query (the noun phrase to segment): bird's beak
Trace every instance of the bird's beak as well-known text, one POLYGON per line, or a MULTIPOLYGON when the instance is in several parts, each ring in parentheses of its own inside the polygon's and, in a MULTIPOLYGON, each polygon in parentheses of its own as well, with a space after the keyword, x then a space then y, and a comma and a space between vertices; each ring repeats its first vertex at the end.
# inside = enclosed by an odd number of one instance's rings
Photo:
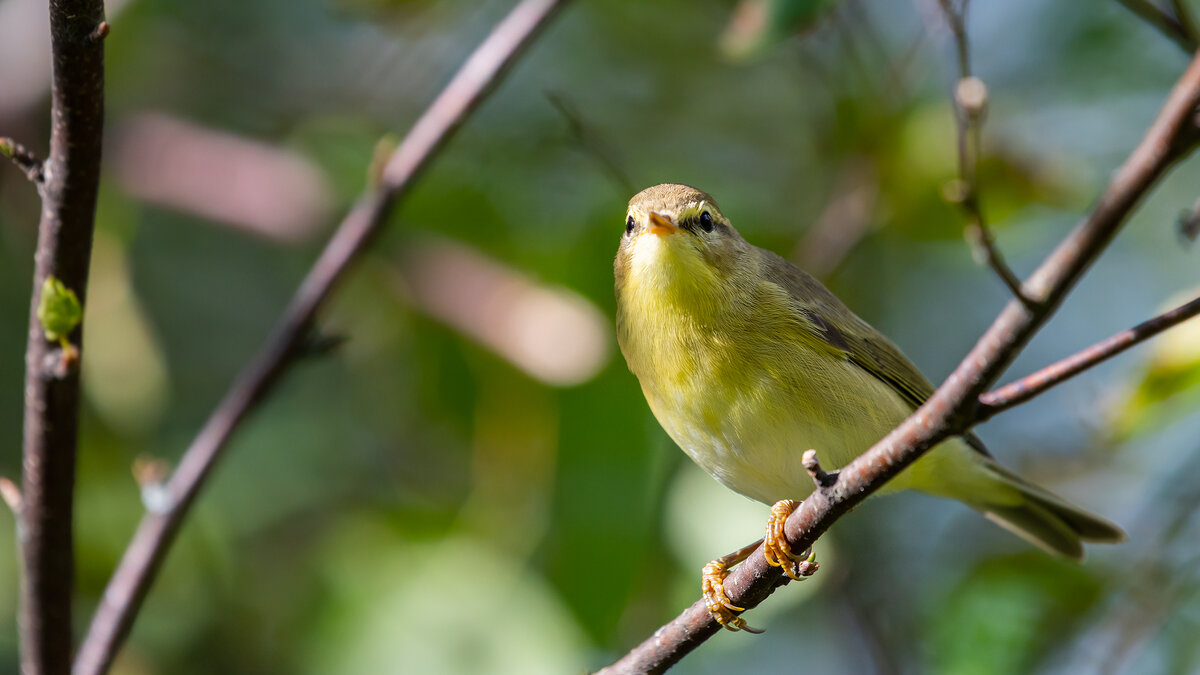
POLYGON ((650 212, 649 217, 650 226, 648 229, 648 233, 662 236, 678 232, 679 228, 672 223, 669 218, 654 212, 650 212))

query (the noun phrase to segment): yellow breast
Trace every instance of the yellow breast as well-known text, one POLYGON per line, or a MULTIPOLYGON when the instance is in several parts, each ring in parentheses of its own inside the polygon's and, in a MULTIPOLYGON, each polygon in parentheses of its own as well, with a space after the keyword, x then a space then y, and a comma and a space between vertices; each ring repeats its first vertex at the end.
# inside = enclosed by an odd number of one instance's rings
POLYGON ((804 449, 815 448, 826 467, 842 466, 905 417, 909 408, 883 384, 814 343, 798 322, 799 315, 784 290, 766 280, 751 284, 736 295, 721 291, 729 285, 688 283, 667 278, 652 265, 648 274, 634 266, 618 293, 618 335, 621 348, 657 419, 675 442, 699 465, 731 489, 763 502, 806 496, 812 487, 800 460, 804 449), (880 404, 863 405, 865 399, 876 399, 880 404))

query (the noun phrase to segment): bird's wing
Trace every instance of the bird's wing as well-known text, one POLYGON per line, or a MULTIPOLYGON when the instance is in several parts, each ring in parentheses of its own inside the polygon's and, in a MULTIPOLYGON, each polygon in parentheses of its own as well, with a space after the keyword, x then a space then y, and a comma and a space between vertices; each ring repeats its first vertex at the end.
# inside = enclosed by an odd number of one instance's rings
MULTIPOLYGON (((841 353, 848 361, 884 383, 915 409, 931 396, 935 388, 929 381, 890 340, 856 315, 816 279, 791 263, 770 252, 764 252, 768 257, 766 261, 769 279, 785 288, 792 299, 803 298, 797 305, 800 322, 818 342, 825 345, 834 353, 841 353)), ((973 449, 986 457, 992 457, 983 442, 971 432, 962 435, 963 440, 973 449)))
POLYGON ((766 263, 773 281, 783 286, 797 306, 802 325, 810 331, 811 335, 835 352, 841 352, 847 360, 886 384, 914 408, 918 407, 934 392, 934 387, 891 341, 851 312, 842 302, 813 277, 784 259, 768 253, 772 257, 766 263))

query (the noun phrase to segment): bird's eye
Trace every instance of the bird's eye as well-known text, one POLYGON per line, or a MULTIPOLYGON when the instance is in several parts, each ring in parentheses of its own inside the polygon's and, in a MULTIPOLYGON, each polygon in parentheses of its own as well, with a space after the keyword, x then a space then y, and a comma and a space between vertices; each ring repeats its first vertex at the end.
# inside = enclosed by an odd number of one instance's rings
POLYGON ((707 232, 712 232, 714 222, 711 215, 708 211, 703 211, 700 217, 700 226, 707 232))
POLYGON ((626 221, 625 232, 628 236, 635 228, 635 221, 633 216, 629 216, 626 221))

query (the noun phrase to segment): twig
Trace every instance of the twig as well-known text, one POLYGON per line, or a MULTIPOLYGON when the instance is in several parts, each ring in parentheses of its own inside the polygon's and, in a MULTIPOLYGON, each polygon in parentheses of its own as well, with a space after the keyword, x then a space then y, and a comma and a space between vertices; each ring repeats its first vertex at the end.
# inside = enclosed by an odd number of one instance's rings
POLYGON ((263 347, 242 372, 184 454, 175 472, 166 483, 163 509, 145 514, 107 588, 77 655, 75 675, 96 675, 106 671, 130 628, 156 574, 189 509, 237 427, 268 394, 297 357, 314 316, 345 272, 382 228, 396 203, 405 197, 430 161, 492 90, 512 63, 567 0, 524 0, 497 25, 418 120, 384 166, 379 184, 367 190, 344 219, 296 292, 263 347))
MULTIPOLYGON (((1195 140, 1193 113, 1200 101, 1200 55, 1193 60, 1172 91, 1160 113, 1132 154, 1114 175, 1092 212, 1046 259, 1024 286, 1037 304, 1031 307, 1015 299, 1010 301, 978 343, 930 399, 880 442, 839 471, 837 481, 831 489, 814 491, 789 518, 784 528, 791 550, 805 550, 838 519, 931 448, 952 435, 963 433, 977 421, 977 397, 993 382, 1055 310, 1089 266, 1096 259, 1146 193, 1173 163, 1190 151, 1195 140)), ((655 673, 664 671, 720 629, 700 600, 603 672, 610 673, 655 673)), ((758 605, 781 583, 781 572, 767 564, 760 548, 728 576, 723 584, 732 603, 749 609, 758 605)))
POLYGON ((829 473, 825 472, 820 465, 816 450, 814 449, 807 449, 802 456, 802 464, 813 481, 816 490, 824 490, 832 488, 837 482, 837 472, 829 473))
POLYGON ((1197 27, 1189 9, 1186 5, 1183 0, 1171 0, 1172 11, 1184 34, 1188 37, 1189 41, 1192 45, 1196 45, 1200 36, 1197 31, 1197 27))
POLYGON ((959 76, 952 95, 956 123, 959 170, 960 176, 955 193, 949 196, 963 209, 967 222, 964 233, 977 263, 991 268, 1014 296, 1026 303, 1030 301, 1023 291, 1019 279, 1007 264, 996 244, 984 216, 979 193, 978 171, 982 149, 982 126, 988 103, 987 89, 983 81, 972 75, 966 26, 966 18, 969 0, 960 0, 955 8, 955 0, 938 0, 954 39, 959 69, 959 76))
POLYGON ((12 139, 7 137, 0 137, 0 154, 7 157, 26 175, 28 179, 40 188, 44 181, 42 161, 36 157, 34 153, 12 139))
POLYGON ((552 106, 556 109, 566 122, 571 139, 580 150, 593 157, 623 195, 634 194, 637 190, 615 156, 610 143, 598 134, 587 127, 580 112, 565 93, 548 90, 545 95, 552 106))
POLYGON ((1067 379, 1108 359, 1143 341, 1200 313, 1200 297, 1183 305, 1121 332, 1023 378, 980 396, 979 401, 982 408, 977 414, 977 421, 982 422, 1003 411, 1025 402, 1067 379))
POLYGON ((1189 21, 1186 11, 1178 17, 1173 17, 1149 0, 1117 0, 1117 2, 1152 26, 1174 42, 1188 54, 1193 54, 1197 49, 1198 45, 1194 30, 1185 25, 1180 21, 1189 21))
POLYGON ((1195 241, 1200 233, 1200 199, 1198 199, 1191 208, 1182 212, 1179 217, 1178 222, 1178 231, 1185 244, 1190 244, 1195 241))
MULTIPOLYGON (((74 568, 72 521, 79 405, 79 362, 65 364, 61 356, 81 344, 81 328, 62 336, 61 344, 49 342, 37 314, 45 282, 52 276, 83 301, 86 291, 99 179, 104 108, 104 47, 86 38, 104 19, 103 0, 52 0, 49 4, 53 74, 51 88, 51 133, 49 157, 41 171, 28 164, 42 197, 26 356, 22 493, 19 531, 23 562, 19 619, 21 670, 28 675, 68 674, 72 644, 71 608, 74 568)), ((21 149, 19 164, 32 157, 21 149)))

